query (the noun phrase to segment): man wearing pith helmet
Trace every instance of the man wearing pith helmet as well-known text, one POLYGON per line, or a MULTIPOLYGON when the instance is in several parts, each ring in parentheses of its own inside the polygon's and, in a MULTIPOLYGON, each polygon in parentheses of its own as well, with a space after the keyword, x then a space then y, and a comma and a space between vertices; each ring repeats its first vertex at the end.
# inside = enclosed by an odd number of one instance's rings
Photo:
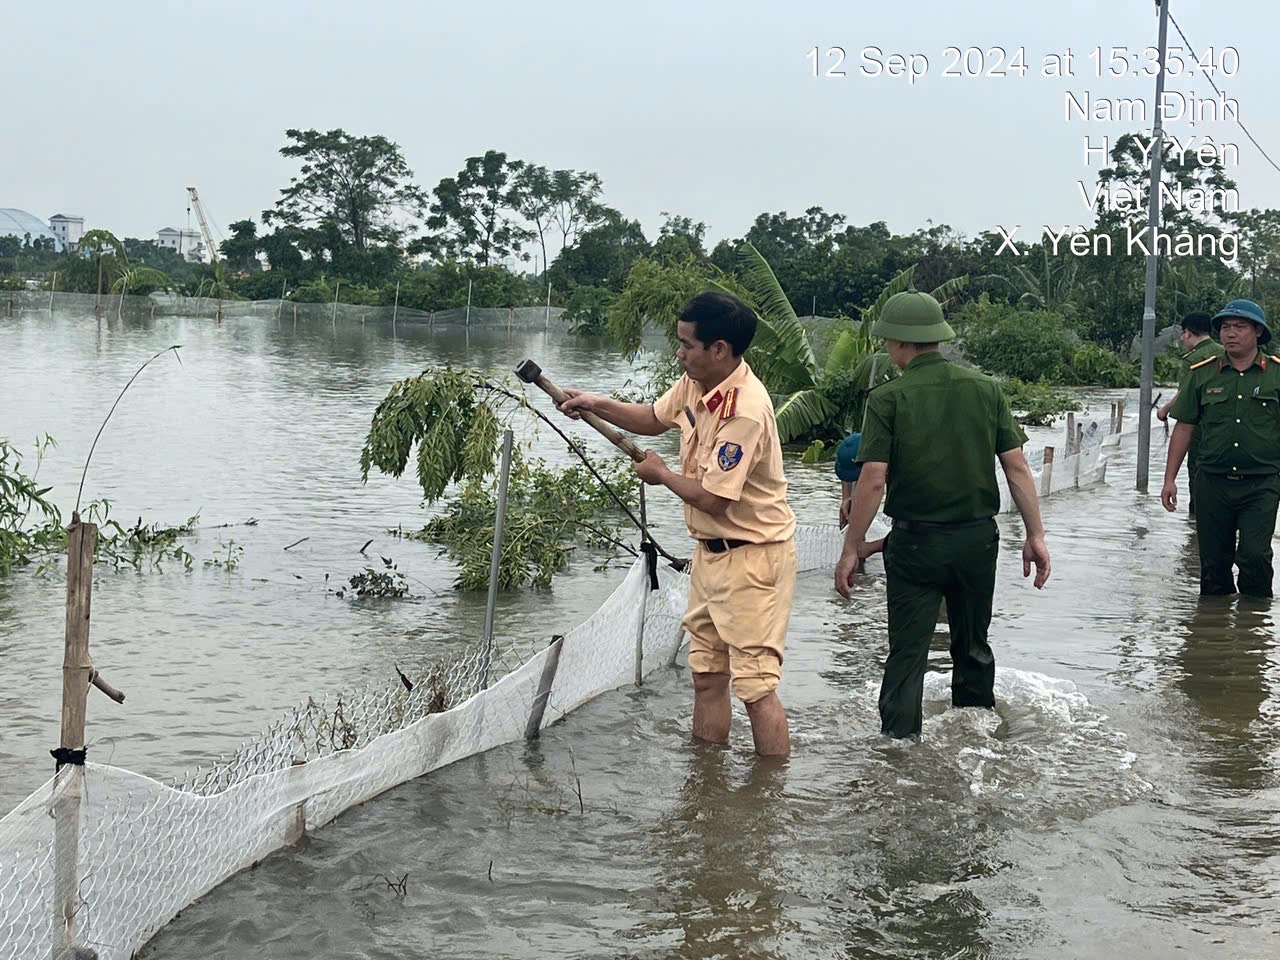
POLYGON ((1170 436, 1161 500, 1167 511, 1177 510, 1176 476, 1193 438, 1200 453, 1195 490, 1202 595, 1241 594, 1271 598, 1273 591, 1272 541, 1280 497, 1280 358, 1261 349, 1272 337, 1263 309, 1251 300, 1237 299, 1227 304, 1211 321, 1225 354, 1196 363, 1168 414, 1179 422, 1170 436), (1238 582, 1232 566, 1239 570, 1238 582))
POLYGON ((893 523, 883 547, 887 582, 889 650, 879 700, 882 732, 893 737, 914 737, 921 733, 923 684, 930 643, 943 599, 946 603, 951 635, 952 705, 994 708, 994 658, 987 640, 992 611, 999 533, 994 517, 1001 503, 995 468, 997 457, 1025 526, 1026 539, 1022 550, 1024 577, 1035 567, 1035 586, 1041 589, 1051 573, 1034 480, 1020 448, 1026 439, 998 385, 989 376, 951 364, 939 351, 939 343, 955 338, 936 299, 912 289, 888 299, 870 332, 885 339, 887 352, 903 374, 871 391, 858 457, 862 465, 844 545, 835 576, 835 588, 847 599, 859 560, 877 549, 864 538, 886 490, 885 511, 893 523))

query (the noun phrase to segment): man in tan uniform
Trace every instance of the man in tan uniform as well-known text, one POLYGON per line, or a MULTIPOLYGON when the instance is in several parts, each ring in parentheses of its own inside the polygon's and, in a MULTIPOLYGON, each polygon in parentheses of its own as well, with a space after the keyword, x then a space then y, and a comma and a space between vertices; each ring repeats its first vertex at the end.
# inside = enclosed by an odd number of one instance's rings
POLYGON ((754 311, 732 296, 708 292, 692 299, 679 314, 677 358, 685 374, 654 404, 635 404, 569 389, 560 410, 574 417, 585 409, 630 432, 652 436, 679 427, 681 472, 672 471, 652 449, 634 470, 645 483, 667 487, 684 501, 687 527, 697 542, 687 611, 683 623, 690 636, 689 664, 694 678, 693 736, 708 741, 727 742, 731 718, 730 689, 745 703, 758 755, 787 756, 790 750, 787 717, 776 693, 796 576, 795 518, 787 502, 781 451, 771 398, 742 356, 754 336, 757 323, 754 311))

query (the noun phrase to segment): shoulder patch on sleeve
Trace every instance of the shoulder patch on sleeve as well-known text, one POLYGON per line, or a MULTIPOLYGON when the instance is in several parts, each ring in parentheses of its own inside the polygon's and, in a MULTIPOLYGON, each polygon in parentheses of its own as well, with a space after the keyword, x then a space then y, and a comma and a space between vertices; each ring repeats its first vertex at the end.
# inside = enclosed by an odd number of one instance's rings
POLYGON ((1214 355, 1189 366, 1189 369, 1194 370, 1216 361, 1219 359, 1214 355))
POLYGON ((742 447, 737 443, 726 442, 721 445, 717 455, 717 461, 719 468, 723 471, 728 471, 733 469, 741 462, 743 455, 742 447))

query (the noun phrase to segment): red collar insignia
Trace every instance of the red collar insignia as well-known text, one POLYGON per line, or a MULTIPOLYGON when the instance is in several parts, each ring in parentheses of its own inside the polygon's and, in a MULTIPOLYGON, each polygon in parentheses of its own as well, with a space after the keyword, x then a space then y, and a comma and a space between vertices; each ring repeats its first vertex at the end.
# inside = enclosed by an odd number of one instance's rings
POLYGON ((723 401, 723 397, 718 390, 705 400, 705 405, 710 412, 714 413, 723 401))

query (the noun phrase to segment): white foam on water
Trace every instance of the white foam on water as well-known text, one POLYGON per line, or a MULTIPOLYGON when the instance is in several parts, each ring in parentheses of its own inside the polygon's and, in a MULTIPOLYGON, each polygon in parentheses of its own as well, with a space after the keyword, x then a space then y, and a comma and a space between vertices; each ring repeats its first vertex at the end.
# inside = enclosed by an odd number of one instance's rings
MULTIPOLYGON (((950 673, 932 672, 926 675, 923 696, 924 723, 919 744, 906 744, 913 757, 954 771, 963 779, 956 786, 1021 818, 1064 809, 1095 811, 1151 790, 1153 786, 1134 771, 1139 759, 1129 747, 1127 736, 1094 707, 1073 681, 1030 671, 997 666, 995 681, 996 710, 951 707, 950 673)), ((859 708, 875 709, 880 681, 869 681, 853 693, 859 708)))

